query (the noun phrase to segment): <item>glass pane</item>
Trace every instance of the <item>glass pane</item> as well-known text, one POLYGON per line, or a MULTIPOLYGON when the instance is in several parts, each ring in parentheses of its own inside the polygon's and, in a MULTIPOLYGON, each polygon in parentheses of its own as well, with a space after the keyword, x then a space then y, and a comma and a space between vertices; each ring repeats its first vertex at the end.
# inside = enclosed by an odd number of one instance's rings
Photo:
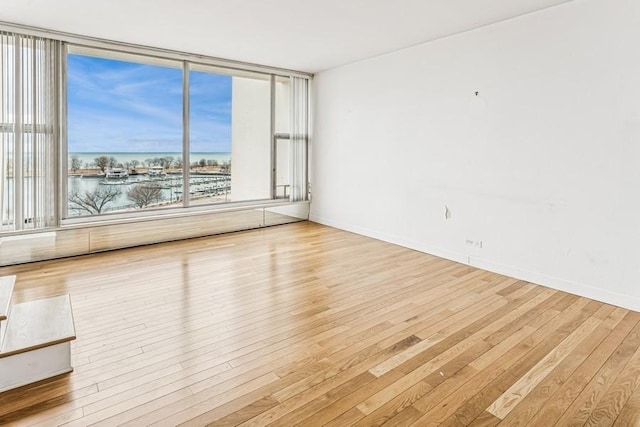
POLYGON ((67 55, 68 92, 68 216, 95 215, 110 212, 123 212, 164 207, 181 206, 180 188, 182 168, 182 71, 179 63, 171 64, 129 55, 126 60, 114 58, 105 52, 103 57, 93 51, 91 55, 72 53, 67 55))
POLYGON ((0 205, 2 207, 0 227, 0 231, 12 230, 14 227, 15 212, 14 199, 15 195, 14 162, 14 153, 13 149, 15 145, 15 139, 12 133, 1 133, 0 156, 0 178, 2 181, 2 188, 0 188, 0 205))
POLYGON ((231 170, 231 132, 232 76, 210 72, 196 71, 191 71, 189 79, 190 87, 190 205, 226 202, 230 200, 231 170))
POLYGON ((291 104, 290 81, 288 77, 277 76, 275 82, 275 100, 276 104, 275 113, 275 134, 290 134, 291 104))
POLYGON ((276 154, 275 193, 275 198, 282 199, 288 199, 290 194, 290 183, 289 164, 290 160, 289 143, 289 139, 276 139, 276 144, 275 148, 276 154))
POLYGON ((275 150, 275 180, 274 197, 280 199, 288 199, 290 194, 290 143, 289 139, 291 130, 291 103, 290 78, 286 77, 277 76, 275 80, 275 128, 276 138, 274 150, 275 150))
POLYGON ((270 133, 270 78, 266 75, 244 72, 231 75, 219 69, 200 66, 190 73, 190 205, 266 199, 271 198, 270 178, 271 160, 270 133))

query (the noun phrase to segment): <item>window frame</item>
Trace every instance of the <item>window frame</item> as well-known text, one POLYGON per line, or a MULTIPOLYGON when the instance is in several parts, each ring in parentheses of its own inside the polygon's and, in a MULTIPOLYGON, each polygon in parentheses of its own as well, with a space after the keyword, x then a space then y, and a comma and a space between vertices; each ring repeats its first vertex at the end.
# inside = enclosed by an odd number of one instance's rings
MULTIPOLYGON (((53 125, 53 171, 52 180, 47 187, 53 199, 50 223, 33 228, 16 230, 0 230, 0 239, 7 236, 38 233, 50 230, 64 230, 124 223, 135 223, 170 217, 184 217, 209 213, 272 208, 308 205, 310 200, 310 192, 304 200, 294 201, 274 198, 252 202, 232 202, 210 205, 202 205, 185 208, 118 213, 96 216, 88 216, 62 220, 67 216, 68 203, 67 199, 68 165, 67 134, 66 122, 67 112, 66 73, 66 45, 144 56, 163 60, 186 61, 191 63, 223 68, 233 72, 255 72, 290 79, 303 79, 309 82, 306 93, 308 106, 312 104, 312 87, 310 83, 313 78, 313 73, 221 58, 182 51, 146 46, 133 43, 121 42, 8 22, 0 22, 0 31, 25 36, 38 37, 56 42, 55 79, 53 85, 54 96, 53 103, 56 113, 57 119, 53 125)), ((306 138, 310 138, 312 130, 310 112, 307 108, 306 116, 308 123, 306 138)), ((309 182, 309 153, 307 153, 305 169, 307 175, 305 182, 309 182)))
MULTIPOLYGON (((303 73, 258 66, 251 64, 234 63, 224 60, 162 50, 163 55, 156 49, 113 43, 106 47, 99 43, 86 44, 71 41, 62 43, 60 63, 58 100, 60 100, 59 152, 58 215, 58 222, 60 226, 88 224, 98 222, 119 220, 152 219, 170 215, 233 210, 250 207, 266 207, 280 205, 284 202, 291 203, 291 198, 277 198, 276 186, 275 142, 289 134, 275 133, 276 111, 275 81, 279 78, 301 77, 310 80, 311 76, 303 73), (184 191, 183 205, 167 208, 151 208, 142 210, 123 212, 112 212, 90 215, 69 216, 68 187, 68 115, 67 60, 70 48, 77 54, 83 55, 83 51, 107 54, 97 56, 109 59, 128 60, 121 57, 148 59, 145 64, 168 61, 181 64, 182 74, 182 133, 183 189, 189 188, 190 164, 190 109, 189 76, 191 70, 216 69, 231 76, 261 75, 270 82, 270 162, 269 169, 271 173, 266 178, 270 180, 270 198, 225 202, 199 203, 192 207, 190 202, 189 191, 184 191)), ((308 170, 308 159, 304 167, 308 170)))

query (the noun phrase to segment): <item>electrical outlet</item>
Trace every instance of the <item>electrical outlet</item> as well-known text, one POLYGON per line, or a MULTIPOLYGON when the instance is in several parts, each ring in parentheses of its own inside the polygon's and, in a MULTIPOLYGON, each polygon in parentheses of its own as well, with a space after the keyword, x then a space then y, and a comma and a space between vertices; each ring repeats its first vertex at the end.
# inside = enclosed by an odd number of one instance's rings
POLYGON ((484 243, 480 240, 478 240, 466 239, 465 242, 467 246, 472 246, 478 248, 482 248, 483 244, 484 243))

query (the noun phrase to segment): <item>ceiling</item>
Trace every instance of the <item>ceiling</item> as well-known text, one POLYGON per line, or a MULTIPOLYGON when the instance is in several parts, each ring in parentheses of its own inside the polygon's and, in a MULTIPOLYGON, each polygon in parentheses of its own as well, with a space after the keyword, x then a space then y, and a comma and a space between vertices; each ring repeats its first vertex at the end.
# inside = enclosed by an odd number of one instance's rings
POLYGON ((108 39, 308 72, 316 72, 468 30, 567 2, 572 0, 289 0, 118 0, 98 1, 76 0, 0 0, 0 20, 7 22, 108 39))

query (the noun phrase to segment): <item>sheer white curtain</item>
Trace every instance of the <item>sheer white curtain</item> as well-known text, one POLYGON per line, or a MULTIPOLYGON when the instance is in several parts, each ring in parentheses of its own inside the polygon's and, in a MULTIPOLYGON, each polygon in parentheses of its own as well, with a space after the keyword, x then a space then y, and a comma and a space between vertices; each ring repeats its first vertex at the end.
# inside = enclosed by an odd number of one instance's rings
POLYGON ((291 201, 300 201, 307 200, 308 196, 307 158, 308 146, 308 90, 309 82, 306 78, 291 77, 291 124, 290 147, 291 164, 290 171, 291 201))
POLYGON ((47 227, 55 224, 55 145, 57 138, 56 76, 59 42, 41 38, 5 32, 0 33, 0 231, 14 231, 47 227))

